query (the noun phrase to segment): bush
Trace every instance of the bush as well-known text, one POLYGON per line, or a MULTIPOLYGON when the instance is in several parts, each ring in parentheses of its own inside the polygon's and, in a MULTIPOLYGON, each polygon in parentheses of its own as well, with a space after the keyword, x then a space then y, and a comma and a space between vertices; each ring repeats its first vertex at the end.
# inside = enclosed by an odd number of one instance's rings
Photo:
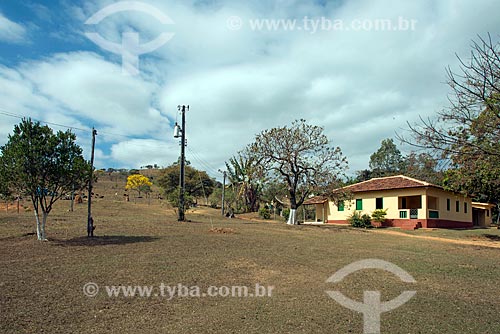
POLYGON ((259 216, 263 218, 264 219, 270 219, 271 217, 271 211, 266 207, 264 207, 259 209, 259 216))
POLYGON ((215 188, 213 192, 208 198, 210 207, 215 208, 220 208, 221 206, 221 198, 222 192, 221 188, 215 188))
POLYGON ((354 227, 359 228, 367 228, 372 227, 371 222, 371 218, 369 215, 365 214, 361 215, 361 213, 356 211, 352 213, 352 214, 348 219, 349 223, 354 227))
POLYGON ((374 222, 380 223, 379 225, 383 224, 385 222, 385 218, 387 214, 387 210, 378 209, 374 211, 373 212, 371 216, 371 217, 374 222))
POLYGON ((290 212, 290 209, 288 208, 284 208, 282 211, 282 215, 286 222, 289 218, 290 212))
MULTIPOLYGON (((178 208, 179 206, 179 195, 178 191, 172 191, 172 192, 165 194, 167 200, 174 208, 178 208)), ((185 194, 184 201, 184 209, 186 210, 194 206, 195 202, 192 196, 186 195, 185 194)))

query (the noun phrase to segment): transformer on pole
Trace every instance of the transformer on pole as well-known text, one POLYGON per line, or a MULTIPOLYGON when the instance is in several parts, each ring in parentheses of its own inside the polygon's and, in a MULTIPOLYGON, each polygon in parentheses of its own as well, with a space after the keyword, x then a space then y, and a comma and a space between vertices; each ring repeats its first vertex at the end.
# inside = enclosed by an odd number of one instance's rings
POLYGON ((186 142, 185 119, 185 112, 189 110, 189 105, 179 105, 178 109, 181 113, 181 127, 176 122, 174 129, 174 138, 181 138, 181 148, 180 165, 179 188, 180 188, 179 195, 179 200, 178 221, 185 221, 185 150, 186 142))

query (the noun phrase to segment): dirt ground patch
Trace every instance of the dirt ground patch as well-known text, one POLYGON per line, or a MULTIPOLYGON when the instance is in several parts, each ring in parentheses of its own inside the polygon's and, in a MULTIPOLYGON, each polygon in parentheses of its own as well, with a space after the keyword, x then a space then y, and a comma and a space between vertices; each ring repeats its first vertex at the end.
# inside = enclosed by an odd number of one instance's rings
POLYGON ((234 229, 230 228, 212 228, 208 231, 211 233, 226 234, 234 234, 237 232, 234 229))
POLYGON ((491 237, 485 236, 470 237, 472 240, 458 239, 453 239, 441 237, 429 236, 417 235, 413 235, 406 233, 396 231, 392 230, 373 230, 373 232, 378 233, 391 235, 395 235, 403 237, 430 240, 441 242, 463 245, 468 245, 485 247, 496 248, 500 248, 500 237, 495 235, 491 235, 491 237))

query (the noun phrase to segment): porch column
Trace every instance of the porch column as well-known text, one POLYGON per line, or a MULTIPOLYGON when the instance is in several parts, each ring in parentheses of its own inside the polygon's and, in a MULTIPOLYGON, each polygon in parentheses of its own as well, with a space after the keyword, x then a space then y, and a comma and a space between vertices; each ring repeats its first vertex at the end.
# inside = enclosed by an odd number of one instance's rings
POLYGON ((427 196, 425 193, 421 195, 422 197, 422 209, 423 213, 419 213, 418 218, 421 219, 428 219, 428 211, 427 200, 427 196))

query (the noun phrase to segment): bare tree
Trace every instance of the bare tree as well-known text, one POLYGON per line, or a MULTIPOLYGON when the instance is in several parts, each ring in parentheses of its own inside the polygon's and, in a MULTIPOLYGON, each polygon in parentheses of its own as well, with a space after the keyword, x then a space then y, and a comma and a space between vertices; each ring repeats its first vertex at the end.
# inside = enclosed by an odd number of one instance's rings
POLYGON ((296 212, 297 208, 301 206, 306 198, 311 194, 315 192, 325 193, 328 189, 334 188, 333 184, 338 182, 347 167, 347 161, 339 147, 330 147, 328 138, 324 135, 322 127, 307 124, 305 120, 296 120, 289 126, 278 127, 266 130, 257 135, 255 141, 249 148, 253 153, 262 158, 262 163, 268 171, 271 178, 281 179, 287 185, 291 209, 287 224, 297 225, 296 212))
POLYGON ((472 41, 472 48, 470 57, 467 61, 457 55, 460 65, 460 72, 454 72, 451 67, 447 68, 447 82, 453 92, 449 97, 450 106, 439 112, 436 118, 421 119, 420 124, 408 124, 411 131, 412 136, 416 141, 399 136, 402 141, 421 148, 439 152, 442 158, 453 158, 453 156, 466 154, 472 156, 479 152, 486 155, 500 156, 500 152, 497 145, 488 145, 500 142, 500 42, 494 43, 490 35, 485 39, 479 36, 477 41, 472 41), (490 117, 484 117, 486 113, 490 117), (462 148, 468 148, 465 152, 462 148))
POLYGON ((460 66, 457 72, 448 67, 447 72, 448 84, 452 91, 449 97, 450 106, 439 112, 436 118, 422 119, 420 124, 409 124, 410 132, 414 140, 399 137, 403 142, 425 149, 439 158, 448 161, 449 168, 445 176, 445 184, 449 189, 469 194, 479 199, 498 203, 500 196, 500 41, 494 42, 489 33, 486 39, 478 36, 478 40, 472 42, 470 55, 466 60, 457 55, 460 66))

